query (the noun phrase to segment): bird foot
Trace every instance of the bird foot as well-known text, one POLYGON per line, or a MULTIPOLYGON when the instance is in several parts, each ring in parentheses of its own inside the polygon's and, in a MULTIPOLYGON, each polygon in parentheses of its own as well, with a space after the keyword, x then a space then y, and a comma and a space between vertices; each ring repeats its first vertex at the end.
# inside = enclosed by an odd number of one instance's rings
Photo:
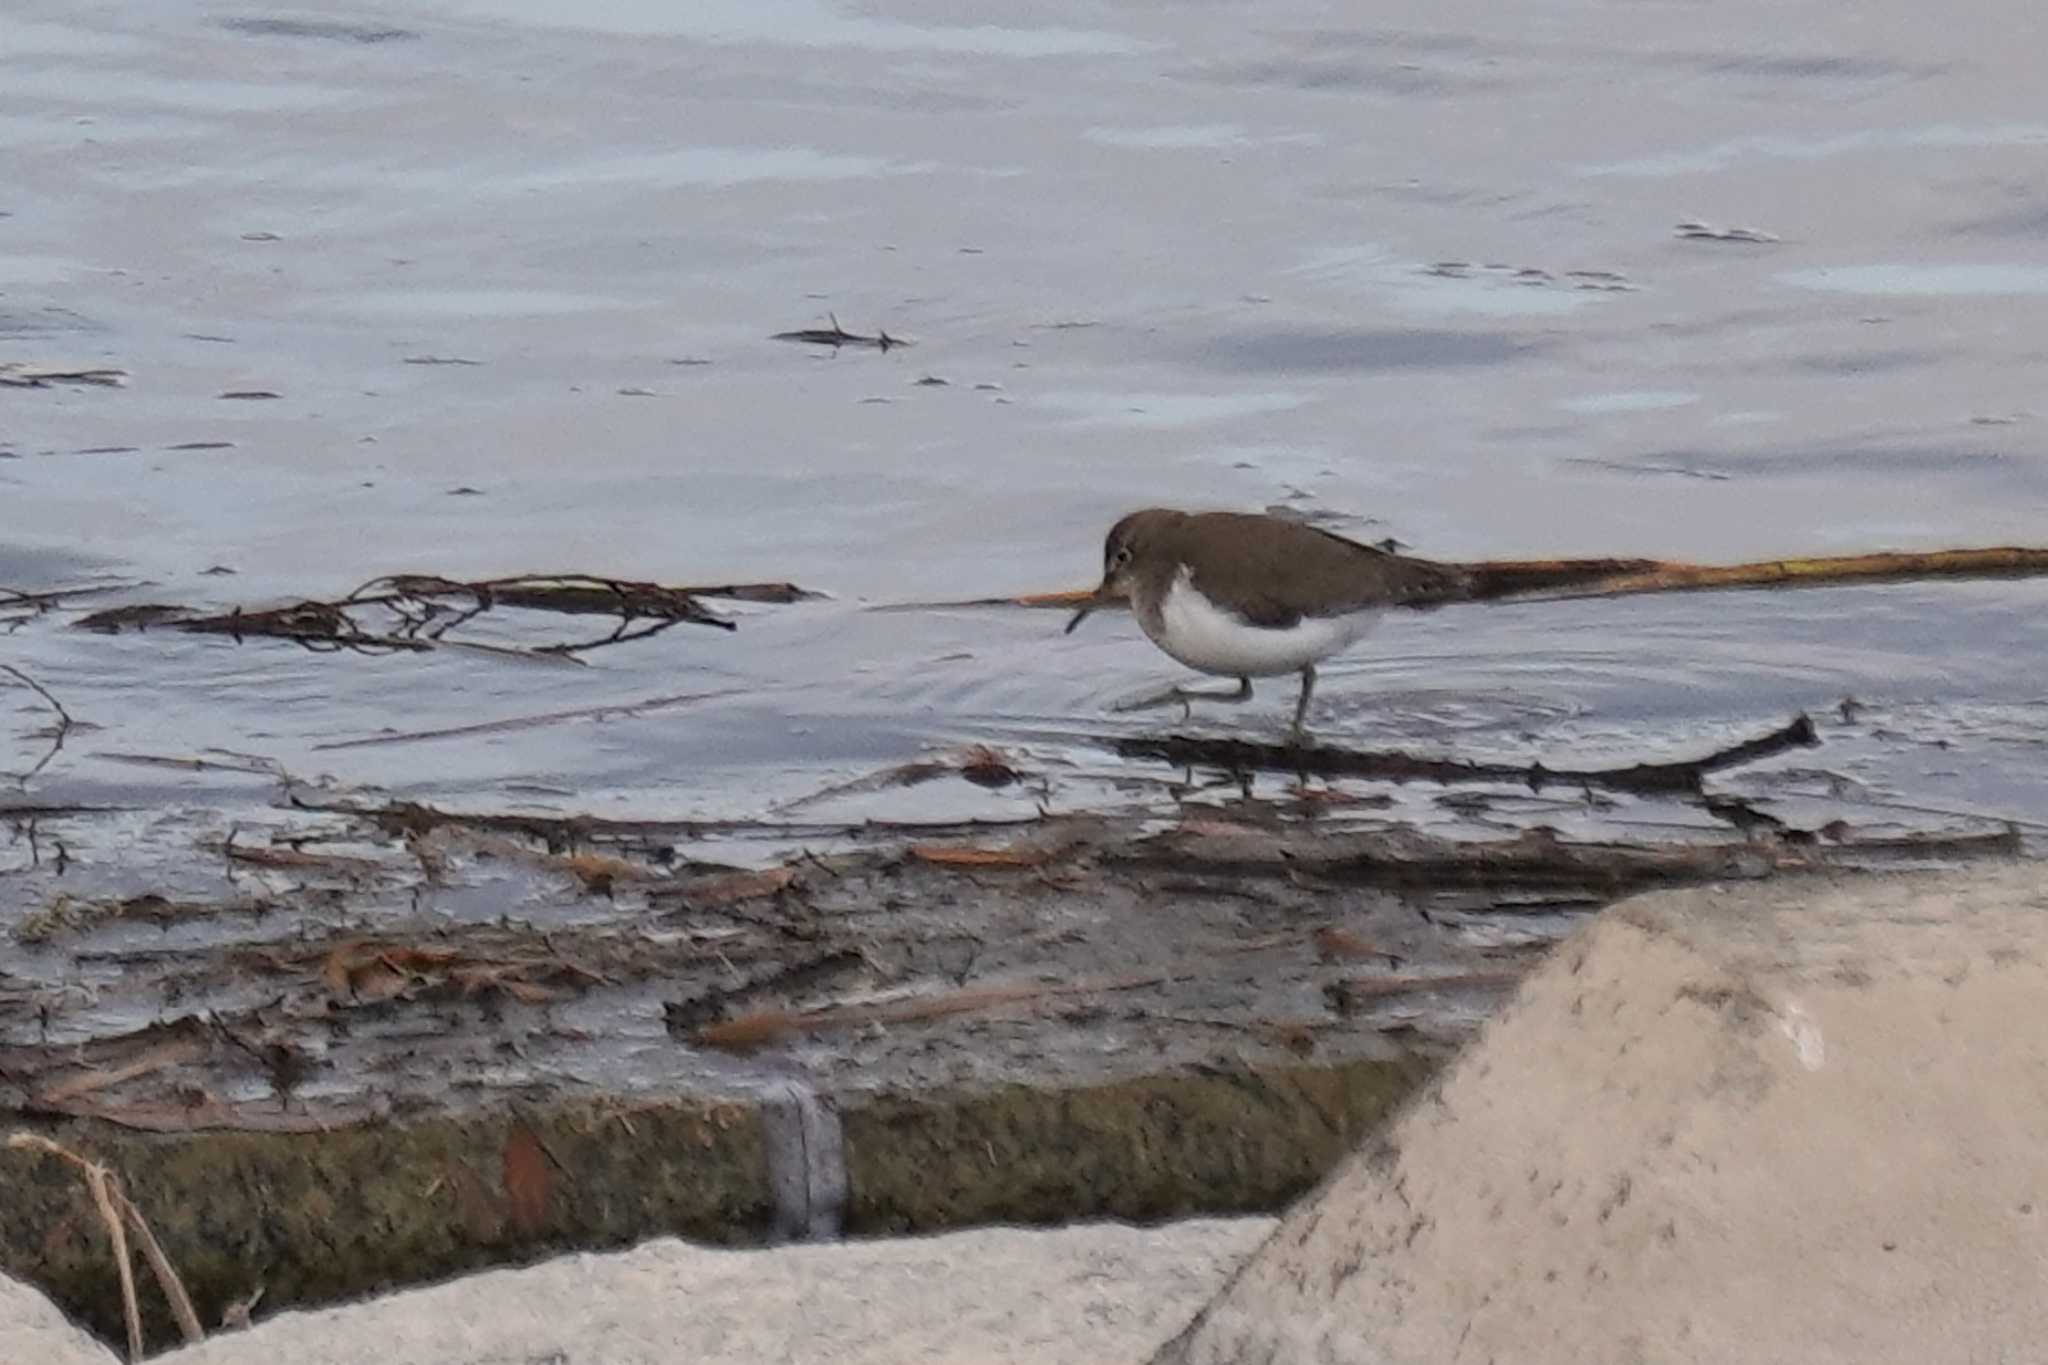
POLYGON ((1159 692, 1112 705, 1112 712, 1123 713, 1151 709, 1178 703, 1182 705, 1185 719, 1192 715, 1192 701, 1215 701, 1239 704, 1252 698, 1252 690, 1248 679, 1241 679, 1238 688, 1230 692, 1191 690, 1175 686, 1159 692))

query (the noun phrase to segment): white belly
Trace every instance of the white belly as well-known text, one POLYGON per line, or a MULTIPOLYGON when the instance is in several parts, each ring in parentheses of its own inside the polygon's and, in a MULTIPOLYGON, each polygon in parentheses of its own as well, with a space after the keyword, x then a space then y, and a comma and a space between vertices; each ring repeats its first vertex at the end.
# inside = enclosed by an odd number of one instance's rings
POLYGON ((1201 671, 1230 676, 1271 676, 1291 673, 1349 647, 1372 629, 1380 613, 1375 610, 1328 618, 1306 617, 1290 628, 1272 629, 1250 625, 1211 604, 1190 586, 1185 573, 1173 582, 1162 604, 1159 627, 1156 631, 1140 618, 1153 642, 1178 662, 1201 671))

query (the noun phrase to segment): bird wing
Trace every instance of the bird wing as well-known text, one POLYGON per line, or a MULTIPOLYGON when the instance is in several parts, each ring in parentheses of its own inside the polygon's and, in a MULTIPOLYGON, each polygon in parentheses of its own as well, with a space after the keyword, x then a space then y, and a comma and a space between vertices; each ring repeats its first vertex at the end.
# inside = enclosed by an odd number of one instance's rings
POLYGON ((1312 526, 1248 514, 1217 513, 1218 529, 1228 529, 1229 521, 1283 526, 1284 535, 1205 536, 1200 549, 1187 555, 1197 588, 1221 580, 1238 585, 1242 616, 1251 624, 1276 629, 1291 627, 1310 614, 1340 614, 1390 606, 1426 607, 1457 599, 1467 592, 1466 575, 1458 567, 1389 553, 1312 526), (1246 582, 1262 585, 1247 597, 1240 589, 1246 582))

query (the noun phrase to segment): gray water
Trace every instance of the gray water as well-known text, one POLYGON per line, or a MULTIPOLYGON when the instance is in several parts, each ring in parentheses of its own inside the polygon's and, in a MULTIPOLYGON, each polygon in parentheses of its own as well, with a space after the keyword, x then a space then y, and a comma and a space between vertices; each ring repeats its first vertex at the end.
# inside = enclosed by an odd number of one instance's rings
MULTIPOLYGON (((341 594, 377 574, 581 571, 679 583, 789 578, 829 599, 736 609, 736 634, 686 626, 573 666, 528 666, 462 652, 371 658, 206 637, 81 634, 65 611, 15 622, 0 656, 44 684, 81 724, 26 794, 138 811, 98 856, 109 867, 146 845, 154 811, 255 819, 275 795, 263 777, 139 767, 119 755, 256 754, 300 776, 463 804, 643 815, 740 817, 936 748, 992 741, 1055 773, 1053 805, 1088 804, 1120 770, 1087 742, 1160 724, 1109 708, 1178 674, 1120 618, 1066 636, 1046 612, 869 612, 872 604, 1085 586, 1109 522, 1136 505, 1288 507, 1446 559, 1622 554, 1709 560, 2048 541, 2041 374, 2048 338, 2048 131, 2035 8, 1654 3, 1128 4, 963 5, 511 0, 319 7, 16 0, 0 18, 0 359, 120 366, 127 388, 0 389, 0 587, 147 581, 125 598, 218 607, 341 594), (328 747, 388 735, 699 691, 722 696, 637 717, 404 744, 328 747), (769 340, 831 319, 915 342, 883 353, 769 340), (1680 236, 1690 220, 1776 240, 1680 236)), ((1331 742, 1584 765, 1693 752, 1854 696, 1870 708, 1828 729, 1828 747, 1731 782, 1789 802, 1815 796, 2048 822, 2047 586, 2010 581, 1458 609, 1396 621, 1324 674, 1316 728, 1331 742)), ((1045 796, 948 784, 829 804, 834 815, 1017 815, 1045 796)), ((47 749, 48 708, 18 686, 0 693, 0 768, 22 773, 47 749)), ((1276 737, 1293 701, 1285 681, 1198 725, 1276 737)))

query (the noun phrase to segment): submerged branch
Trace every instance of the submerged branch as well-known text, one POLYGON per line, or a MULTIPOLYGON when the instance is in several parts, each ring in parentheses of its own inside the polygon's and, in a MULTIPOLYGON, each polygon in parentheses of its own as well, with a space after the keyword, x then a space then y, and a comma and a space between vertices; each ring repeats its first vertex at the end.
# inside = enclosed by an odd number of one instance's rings
POLYGON ((1517 783, 1538 791, 1547 786, 1593 787, 1641 793, 1691 793, 1700 791, 1705 774, 1820 742, 1810 719, 1803 714, 1777 730, 1694 759, 1602 769, 1552 769, 1540 763, 1525 765, 1431 758, 1390 751, 1358 751, 1323 745, 1295 746, 1235 739, 1180 736, 1126 737, 1113 741, 1120 756, 1158 759, 1180 765, 1218 767, 1235 772, 1268 771, 1402 781, 1517 783))

